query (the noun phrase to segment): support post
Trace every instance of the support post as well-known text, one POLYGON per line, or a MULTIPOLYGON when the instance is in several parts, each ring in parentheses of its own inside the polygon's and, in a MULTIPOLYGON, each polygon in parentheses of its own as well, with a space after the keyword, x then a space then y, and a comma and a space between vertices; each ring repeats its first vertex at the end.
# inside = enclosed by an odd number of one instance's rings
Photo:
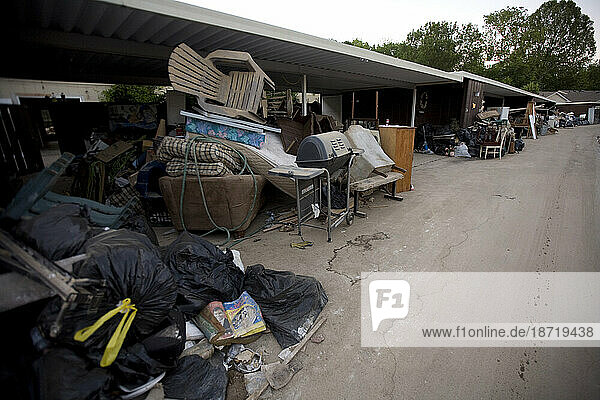
POLYGON ((411 119, 410 126, 413 127, 415 126, 416 111, 417 93, 417 89, 415 86, 413 89, 412 109, 411 115, 411 119))
POLYGON ((379 92, 377 89, 375 92, 375 112, 376 126, 378 129, 379 125, 379 115, 378 111, 379 105, 379 92))
POLYGON ((306 116, 308 111, 307 110, 307 79, 305 74, 303 75, 302 84, 302 112, 303 116, 306 116))

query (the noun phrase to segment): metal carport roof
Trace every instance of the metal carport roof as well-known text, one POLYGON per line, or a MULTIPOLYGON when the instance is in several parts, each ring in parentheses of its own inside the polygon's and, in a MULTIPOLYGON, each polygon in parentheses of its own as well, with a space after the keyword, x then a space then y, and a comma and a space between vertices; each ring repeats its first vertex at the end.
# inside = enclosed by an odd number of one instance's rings
POLYGON ((529 92, 501 82, 497 81, 478 75, 464 71, 460 71, 451 73, 466 79, 476 80, 483 83, 483 92, 489 94, 504 97, 520 96, 533 98, 536 101, 551 103, 554 103, 554 101, 540 95, 529 92))
POLYGON ((463 81, 461 76, 341 43, 171 0, 6 0, 1 3, 3 48, 8 56, 0 66, 0 76, 36 79, 101 82, 122 82, 168 84, 167 61, 171 49, 183 41, 202 54, 218 49, 247 51, 276 83, 277 87, 299 89, 301 75, 306 73, 309 91, 331 94, 354 90, 393 87, 412 88, 416 85, 463 81))

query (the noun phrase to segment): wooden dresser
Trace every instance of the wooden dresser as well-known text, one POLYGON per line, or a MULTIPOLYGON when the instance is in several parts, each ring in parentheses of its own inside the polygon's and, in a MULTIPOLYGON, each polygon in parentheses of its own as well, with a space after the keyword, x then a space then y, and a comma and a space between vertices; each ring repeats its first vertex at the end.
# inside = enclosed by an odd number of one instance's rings
POLYGON ((399 167, 403 168, 407 171, 404 175, 404 179, 397 181, 396 190, 398 192, 410 191, 412 169, 415 128, 413 127, 390 125, 380 125, 379 128, 380 133, 381 145, 384 151, 395 163, 399 167))

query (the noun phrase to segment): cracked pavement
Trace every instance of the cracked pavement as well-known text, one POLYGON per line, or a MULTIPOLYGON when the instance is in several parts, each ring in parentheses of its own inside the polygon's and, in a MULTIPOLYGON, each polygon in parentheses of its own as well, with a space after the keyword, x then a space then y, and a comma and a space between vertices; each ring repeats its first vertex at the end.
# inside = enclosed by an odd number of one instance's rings
MULTIPOLYGON (((356 218, 352 226, 342 225, 333 231, 333 243, 327 243, 324 231, 307 228, 303 231, 304 239, 314 241, 314 246, 305 250, 290 249, 289 244, 298 237, 275 231, 260 235, 261 241, 248 240, 237 246, 245 265, 260 263, 269 268, 286 270, 320 279, 330 299, 322 314, 328 319, 319 332, 326 338, 321 344, 310 343, 297 356, 304 367, 284 389, 264 393, 263 399, 342 399, 531 398, 600 398, 600 348, 360 348, 360 272, 380 271, 598 271, 600 266, 600 145, 596 139, 600 132, 597 126, 561 129, 559 134, 527 141, 523 153, 490 160, 459 159, 430 155, 415 154, 413 177, 415 191, 403 194, 404 202, 387 200, 377 192, 372 208, 364 208, 369 218, 356 218)), ((275 361, 280 349, 270 335, 266 335, 250 347, 265 352, 266 362, 275 361)))

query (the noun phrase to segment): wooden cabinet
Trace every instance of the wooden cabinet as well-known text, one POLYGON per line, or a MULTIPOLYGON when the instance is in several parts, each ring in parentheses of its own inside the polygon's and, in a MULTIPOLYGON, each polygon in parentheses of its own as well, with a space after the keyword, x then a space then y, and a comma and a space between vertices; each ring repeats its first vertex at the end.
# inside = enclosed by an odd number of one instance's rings
POLYGON ((384 151, 395 163, 399 167, 403 168, 407 171, 404 175, 404 179, 397 181, 396 191, 399 192, 409 191, 411 186, 411 179, 415 131, 415 127, 395 126, 379 126, 381 145, 384 151))

